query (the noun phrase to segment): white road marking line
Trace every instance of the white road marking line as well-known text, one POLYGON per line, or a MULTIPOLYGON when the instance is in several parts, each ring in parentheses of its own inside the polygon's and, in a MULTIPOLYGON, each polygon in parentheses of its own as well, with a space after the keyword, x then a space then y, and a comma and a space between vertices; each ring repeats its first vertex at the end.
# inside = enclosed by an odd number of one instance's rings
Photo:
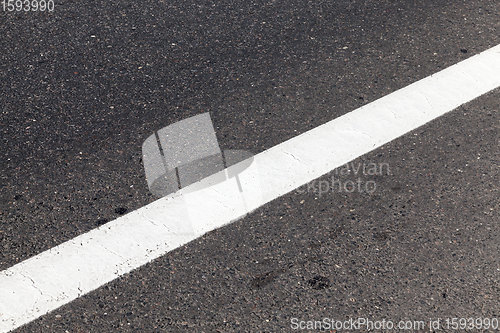
MULTIPOLYGON (((254 156, 253 163, 238 176, 243 191, 241 193, 234 177, 227 181, 203 188, 212 182, 211 177, 181 190, 175 194, 161 199, 93 230, 0 272, 0 332, 7 332, 33 320, 131 271, 200 236, 204 233, 234 221, 260 206, 293 190, 366 153, 371 151, 485 93, 500 86, 500 44, 490 49, 428 77, 254 156)), ((233 172, 238 168, 237 164, 222 172, 233 172)))

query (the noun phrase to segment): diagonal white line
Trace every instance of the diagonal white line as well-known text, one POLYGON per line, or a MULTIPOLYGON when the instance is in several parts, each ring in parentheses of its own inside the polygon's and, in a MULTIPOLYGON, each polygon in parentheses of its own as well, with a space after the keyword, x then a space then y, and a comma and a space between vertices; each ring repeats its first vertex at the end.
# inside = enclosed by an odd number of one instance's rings
MULTIPOLYGON (((377 100, 373 102, 256 155, 251 165, 238 175, 243 193, 234 178, 212 186, 215 175, 181 190, 175 194, 161 199, 93 230, 0 272, 0 332, 7 332, 33 320, 133 270, 198 237, 204 233, 236 220, 268 202, 293 190, 366 153, 379 147, 481 95, 500 86, 500 44, 479 54, 377 100)), ((230 173, 239 170, 238 163, 222 172, 230 173)))

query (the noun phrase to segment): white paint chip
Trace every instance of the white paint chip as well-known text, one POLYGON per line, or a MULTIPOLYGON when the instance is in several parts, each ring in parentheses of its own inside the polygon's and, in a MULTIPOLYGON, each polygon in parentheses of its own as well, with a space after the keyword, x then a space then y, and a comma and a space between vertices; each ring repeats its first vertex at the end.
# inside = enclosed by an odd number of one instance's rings
MULTIPOLYGON (((31 321, 153 260, 209 231, 241 218, 249 212, 297 188, 362 155, 371 151, 483 94, 500 86, 500 45, 488 50, 417 82, 254 156, 253 163, 238 176, 243 192, 239 188, 235 178, 204 188, 210 182, 210 178, 182 189, 175 194, 163 198, 113 221, 0 272, 0 332, 7 332, 31 321)), ((221 172, 230 172, 239 168, 237 164, 221 172)))

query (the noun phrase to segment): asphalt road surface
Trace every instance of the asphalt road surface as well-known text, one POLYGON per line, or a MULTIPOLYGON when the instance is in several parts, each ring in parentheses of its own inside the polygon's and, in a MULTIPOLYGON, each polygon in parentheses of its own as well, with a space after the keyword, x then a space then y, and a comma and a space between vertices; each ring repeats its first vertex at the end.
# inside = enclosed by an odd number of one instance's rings
MULTIPOLYGON (((140 145, 153 131, 193 115, 210 112, 222 149, 243 149, 256 154, 500 43, 500 4, 496 1, 218 1, 94 1, 87 3, 57 0, 53 13, 0 12, 0 129, 1 136, 0 271, 153 201, 145 180, 140 145)), ((500 318, 499 133, 500 89, 496 89, 428 124, 352 162, 356 164, 385 163, 391 172, 360 177, 362 182, 375 181, 376 191, 331 191, 323 194, 298 189, 269 203, 239 221, 212 232, 20 328, 18 332, 193 332, 292 331, 293 318, 304 320, 367 318, 374 320, 425 320, 432 318, 500 318)), ((358 181, 358 175, 332 172, 319 180, 337 175, 344 181, 358 181)))

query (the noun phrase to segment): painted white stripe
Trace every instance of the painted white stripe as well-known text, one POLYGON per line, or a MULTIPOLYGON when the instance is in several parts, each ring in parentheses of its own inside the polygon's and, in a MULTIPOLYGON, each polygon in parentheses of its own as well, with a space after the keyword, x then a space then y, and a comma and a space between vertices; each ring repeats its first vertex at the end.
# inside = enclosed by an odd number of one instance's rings
MULTIPOLYGON (((500 86, 500 44, 480 54, 468 59, 276 146, 255 156, 252 164, 237 176, 243 192, 239 190, 236 178, 210 186, 213 176, 185 188, 175 194, 158 200, 144 207, 0 272, 0 332, 6 332, 37 318, 194 239, 206 232, 222 226, 240 218, 249 212, 408 132, 479 96, 500 86)), ((230 172, 238 169, 238 164, 222 172, 230 172)))

